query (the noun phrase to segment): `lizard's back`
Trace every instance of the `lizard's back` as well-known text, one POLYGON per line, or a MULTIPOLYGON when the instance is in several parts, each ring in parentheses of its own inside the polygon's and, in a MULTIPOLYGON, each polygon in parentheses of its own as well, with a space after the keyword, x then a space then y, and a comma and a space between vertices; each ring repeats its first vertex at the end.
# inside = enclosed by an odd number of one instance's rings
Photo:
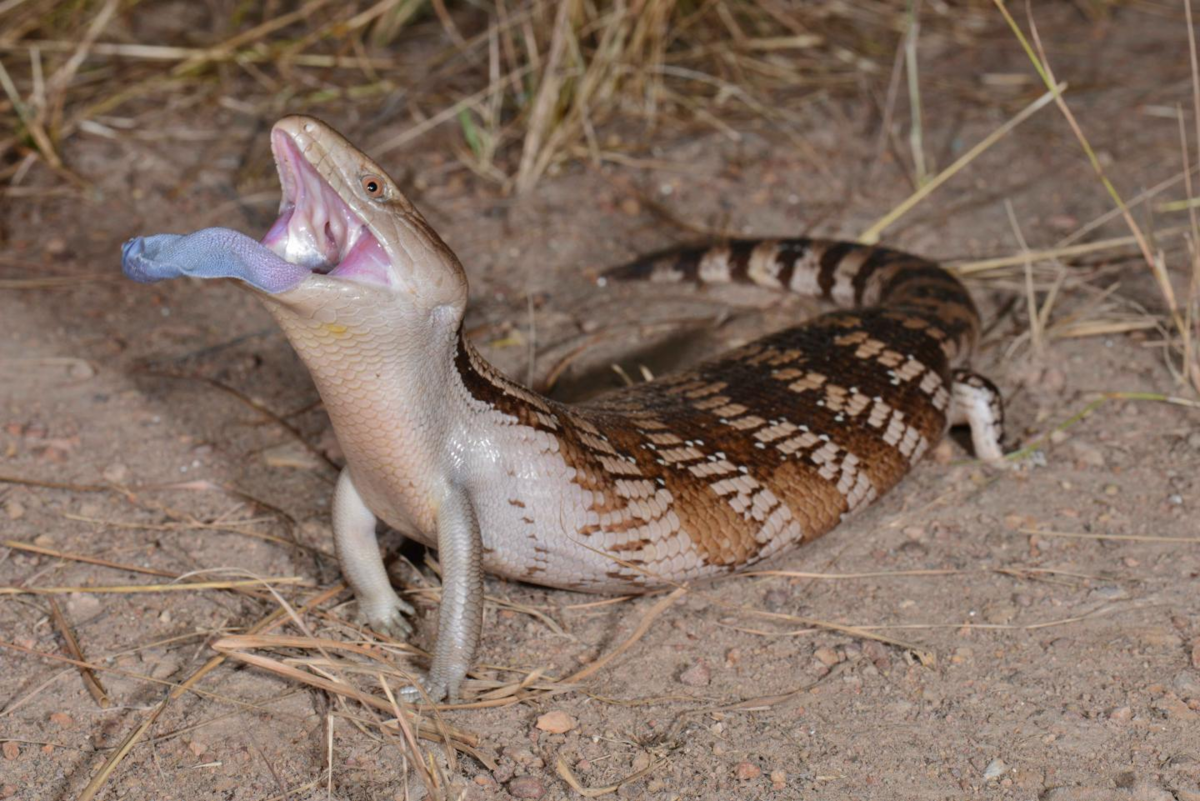
POLYGON ((817 294, 845 305, 874 304, 825 314, 688 369, 572 406, 542 398, 497 374, 462 340, 457 361, 467 393, 493 411, 487 426, 507 422, 501 472, 480 482, 474 492, 481 509, 486 569, 519 579, 592 591, 626 592, 738 570, 821 535, 895 485, 944 432, 950 418, 954 367, 969 355, 978 332, 978 315, 963 286, 937 265, 895 251, 813 240, 737 243, 711 251, 686 251, 645 259, 614 271, 617 278, 756 283, 817 294))

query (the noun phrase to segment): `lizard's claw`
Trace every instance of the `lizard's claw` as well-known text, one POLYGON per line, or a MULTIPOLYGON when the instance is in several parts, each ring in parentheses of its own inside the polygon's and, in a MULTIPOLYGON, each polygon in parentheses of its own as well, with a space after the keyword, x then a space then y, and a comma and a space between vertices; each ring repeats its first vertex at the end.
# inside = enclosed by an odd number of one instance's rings
POLYGON ((406 617, 415 615, 415 608, 392 592, 388 592, 389 597, 374 600, 370 602, 360 599, 359 606, 359 618, 376 632, 398 640, 407 640, 414 630, 406 617))

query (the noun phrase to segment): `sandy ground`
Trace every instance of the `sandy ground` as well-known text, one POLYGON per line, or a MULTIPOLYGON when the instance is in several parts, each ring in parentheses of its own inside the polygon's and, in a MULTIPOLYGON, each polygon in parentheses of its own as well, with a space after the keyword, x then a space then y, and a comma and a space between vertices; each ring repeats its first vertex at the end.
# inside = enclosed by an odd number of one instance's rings
MULTIPOLYGON (((617 797, 659 799, 1052 799, 1056 801, 1197 801, 1200 797, 1199 412, 1160 403, 1112 400, 1056 436, 1022 470, 990 475, 948 442, 877 506, 774 567, 824 576, 755 576, 696 588, 660 615, 643 637, 576 691, 503 708, 446 712, 449 723, 475 733, 495 770, 465 756, 448 775, 451 792, 466 798, 578 798, 554 772, 560 759, 589 787, 604 787, 646 767, 617 797), (811 619, 861 627, 914 645, 908 650, 806 624, 811 619), (551 734, 534 724, 551 710, 569 714, 569 731, 551 734)), ((262 121, 213 106, 140 110, 137 137, 73 139, 69 161, 96 185, 92 193, 5 203, 0 276, 72 278, 56 288, 0 290, 0 473, 9 478, 78 485, 68 489, 0 482, 0 527, 6 540, 173 573, 234 570, 336 583, 327 527, 336 445, 307 374, 263 310, 229 282, 130 285, 118 276, 119 243, 134 233, 193 230, 214 223, 265 231, 277 199, 262 121), (298 435, 212 384, 227 386, 286 420, 298 435)), ((585 340, 594 343, 559 382, 566 397, 614 384, 613 359, 661 370, 790 322, 813 307, 767 294, 595 288, 594 272, 633 255, 696 237, 651 215, 648 196, 685 221, 754 234, 855 235, 912 190, 892 149, 876 159, 876 109, 868 95, 809 104, 806 130, 672 136, 655 143, 656 168, 572 166, 517 201, 463 170, 433 136, 386 159, 469 269, 474 303, 467 321, 488 357, 515 376, 543 379, 585 340)), ((72 799, 167 692, 214 654, 207 644, 219 633, 240 631, 272 611, 273 604, 223 591, 4 595, 0 618, 0 648, 0 799, 72 799), (113 702, 100 709, 71 666, 29 653, 66 654, 49 601, 57 600, 113 702)), ((393 745, 346 719, 360 708, 256 668, 223 665, 169 707, 108 780, 102 799, 418 799, 424 791, 393 745)), ((1045 36, 1076 113, 1127 198, 1181 170, 1174 104, 1190 100, 1182 10, 1166 6, 1122 9, 1107 23, 1091 23, 1066 6, 1047 16, 1045 36)), ((952 261, 1018 252, 1006 201, 1031 248, 1048 247, 1110 207, 1060 114, 1043 110, 887 232, 888 243, 952 261)), ((1033 442, 1107 390, 1184 393, 1168 374, 1155 332, 1056 340, 1040 358, 1031 355, 1019 272, 971 283, 993 325, 977 363, 1009 396, 1010 448, 1033 442)), ((480 662, 563 677, 618 647, 659 598, 589 607, 594 598, 488 579, 488 593, 518 606, 489 606, 480 662)), ((986 78, 1030 73, 1011 37, 1000 27, 968 48, 931 40, 922 52, 927 144, 942 167, 1036 96, 1036 85, 986 78)), ((1144 268, 1126 249, 1074 264, 1052 320, 1101 315, 1093 300, 1116 283, 1117 309, 1162 308, 1144 268)), ((159 578, 0 546, 0 586, 136 585, 159 578)), ((1186 262, 1179 238, 1159 239, 1179 288, 1186 262)), ((366 142, 384 135, 351 116, 330 121, 366 142)), ((427 587, 429 575, 397 562, 397 582, 427 587)), ((1156 231, 1184 221, 1140 208, 1139 219, 1156 231)), ((353 631, 313 618, 313 632, 348 641, 353 631)), ((428 644, 432 624, 426 602, 417 641, 428 644)), ((1128 233, 1109 223, 1087 241, 1128 233)))

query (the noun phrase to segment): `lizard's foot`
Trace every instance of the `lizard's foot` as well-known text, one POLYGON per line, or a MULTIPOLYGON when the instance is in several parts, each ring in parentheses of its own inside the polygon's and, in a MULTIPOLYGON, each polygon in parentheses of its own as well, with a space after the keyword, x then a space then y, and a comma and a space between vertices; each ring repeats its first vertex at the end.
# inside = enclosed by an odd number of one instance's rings
POLYGON ((980 375, 966 370, 956 370, 953 375, 951 401, 951 423, 955 425, 964 424, 969 425, 975 456, 989 466, 1003 469, 1007 465, 1001 445, 1004 432, 1004 414, 1002 398, 998 390, 992 382, 980 375))
POLYGON ((384 597, 369 599, 359 598, 359 617, 372 630, 398 640, 406 640, 413 632, 412 626, 406 618, 415 614, 415 608, 400 598, 390 588, 384 597))
POLYGON ((440 702, 448 696, 448 687, 446 682, 435 682, 428 674, 417 677, 420 687, 412 685, 401 688, 398 693, 399 697, 410 703, 421 703, 427 701, 434 703, 440 702))

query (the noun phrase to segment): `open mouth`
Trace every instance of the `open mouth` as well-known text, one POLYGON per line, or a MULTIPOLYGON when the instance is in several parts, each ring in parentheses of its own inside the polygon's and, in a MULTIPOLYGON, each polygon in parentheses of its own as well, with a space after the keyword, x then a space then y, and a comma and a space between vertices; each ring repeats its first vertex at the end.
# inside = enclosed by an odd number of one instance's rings
POLYGON ((390 285, 390 258, 364 222, 300 152, 291 136, 279 129, 272 133, 272 148, 280 178, 283 197, 278 218, 261 242, 282 259, 317 274, 385 286, 390 285))

